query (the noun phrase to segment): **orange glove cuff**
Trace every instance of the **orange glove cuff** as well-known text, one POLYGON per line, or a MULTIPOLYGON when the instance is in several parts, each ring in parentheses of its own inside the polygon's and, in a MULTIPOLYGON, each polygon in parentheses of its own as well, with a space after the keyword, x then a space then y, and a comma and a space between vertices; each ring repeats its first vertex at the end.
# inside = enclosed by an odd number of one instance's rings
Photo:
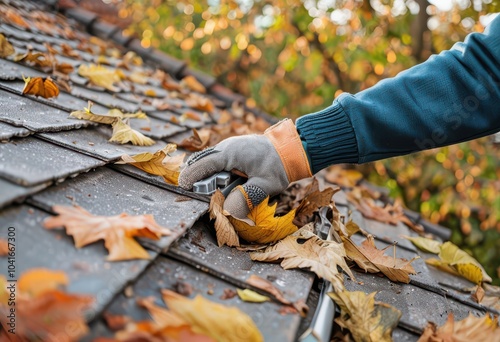
POLYGON ((305 178, 312 177, 311 170, 307 156, 295 126, 291 119, 284 119, 266 130, 264 134, 271 142, 276 149, 284 166, 289 182, 293 182, 305 178))

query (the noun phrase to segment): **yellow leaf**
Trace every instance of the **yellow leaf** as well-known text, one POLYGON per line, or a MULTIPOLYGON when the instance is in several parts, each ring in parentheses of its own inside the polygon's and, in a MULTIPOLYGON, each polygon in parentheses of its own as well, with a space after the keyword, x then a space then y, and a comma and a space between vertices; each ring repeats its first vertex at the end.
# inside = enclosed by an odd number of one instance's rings
POLYGON ((87 120, 98 123, 112 125, 116 120, 117 122, 117 117, 115 116, 101 115, 92 113, 91 109, 92 107, 92 102, 88 102, 88 107, 83 110, 74 111, 70 113, 70 116, 79 119, 83 120, 87 120))
POLYGON ((410 279, 408 274, 417 274, 410 263, 419 258, 419 255, 408 261, 403 258, 397 258, 384 255, 385 251, 392 246, 392 245, 380 250, 375 246, 373 235, 369 235, 365 241, 359 246, 355 245, 350 238, 342 238, 348 257, 353 260, 362 268, 369 272, 374 273, 373 270, 378 270, 388 277, 391 281, 409 283, 410 279))
POLYGON ((117 142, 123 144, 130 142, 134 145, 145 146, 150 146, 155 144, 155 141, 150 138, 145 136, 141 133, 133 129, 128 125, 123 122, 120 118, 117 118, 115 122, 112 124, 113 128, 113 132, 112 137, 108 140, 111 142, 117 142))
POLYGON ((55 83, 54 83, 50 77, 48 77, 44 80, 40 77, 33 78, 29 77, 25 78, 23 76, 24 82, 25 80, 25 85, 23 89, 23 95, 27 94, 44 97, 45 98, 57 97, 59 94, 59 89, 55 83))
POLYGON ((225 199, 223 194, 218 190, 213 194, 210 202, 210 206, 209 210, 210 214, 210 219, 215 219, 215 228, 216 232, 217 240, 219 247, 223 246, 225 244, 231 247, 240 245, 238 236, 234 228, 230 222, 228 218, 223 212, 223 204, 225 199))
POLYGON ((327 241, 323 240, 308 230, 308 226, 305 226, 293 234, 288 236, 274 245, 266 248, 263 252, 258 251, 249 254, 252 260, 271 262, 282 260, 281 265, 284 269, 299 268, 308 269, 320 277, 325 279, 331 282, 335 288, 342 289, 343 287, 342 277, 337 268, 339 266, 354 280, 354 276, 344 260, 346 254, 343 245, 333 241, 327 241))
POLYGON ((168 155, 176 151, 176 144, 167 144, 163 149, 159 150, 153 154, 149 152, 138 154, 133 156, 123 155, 121 161, 117 162, 117 164, 130 164, 148 173, 156 175, 162 176, 166 183, 177 185, 180 172, 180 168, 185 156, 185 154, 174 156, 168 155))
POLYGON ((26 294, 28 294, 32 297, 36 297, 41 294, 47 291, 55 290, 62 285, 67 285, 69 282, 69 280, 65 273, 61 271, 55 271, 47 269, 41 268, 32 269, 24 273, 18 282, 18 286, 19 290, 26 294))
POLYGON ((144 91, 144 95, 145 95, 149 97, 156 97, 157 95, 155 90, 152 89, 148 89, 144 91))
POLYGON ((199 295, 192 300, 184 297, 170 290, 162 290, 163 299, 169 308, 182 319, 189 323, 194 332, 211 337, 215 340, 221 342, 244 341, 253 342, 259 342, 264 340, 257 327, 250 317, 235 307, 229 307, 216 303, 210 301, 199 295))
POLYGON ((244 290, 237 288, 237 293, 240 299, 246 302, 262 303, 270 300, 269 297, 260 294, 254 291, 248 289, 244 289, 244 290))
POLYGON ((445 263, 449 265, 454 268, 457 272, 465 278, 475 283, 480 283, 481 281, 488 282, 492 281, 491 277, 488 275, 479 262, 467 253, 459 248, 455 245, 449 241, 441 244, 441 249, 439 254, 439 258, 445 263), (480 276, 477 271, 478 267, 481 272, 480 276))
POLYGON ((417 247, 423 251, 435 254, 437 254, 440 252, 440 248, 442 244, 438 241, 432 239, 420 237, 413 237, 405 236, 403 237, 407 239, 410 241, 417 247))
POLYGON ((5 58, 15 53, 15 49, 14 48, 3 34, 0 33, 0 58, 5 58))
POLYGON ((104 67, 104 66, 92 64, 87 65, 83 64, 79 66, 78 71, 79 75, 83 76, 90 80, 94 84, 104 88, 111 91, 116 92, 121 90, 113 84, 121 80, 114 69, 104 67))
POLYGON ((455 322, 453 313, 449 313, 446 323, 438 329, 435 323, 429 322, 418 342, 434 342, 457 341, 477 341, 500 342, 500 328, 498 325, 498 317, 492 318, 487 314, 481 317, 476 317, 471 313, 463 320, 455 322))
POLYGON ((276 203, 271 206, 268 205, 269 195, 267 198, 251 210, 248 217, 253 223, 253 225, 230 216, 229 219, 239 236, 250 242, 263 243, 271 243, 280 240, 289 235, 295 232, 298 228, 292 223, 295 216, 295 210, 292 210, 284 216, 278 217, 274 217, 275 214, 277 203, 276 203))
POLYGON ((354 340, 358 342, 387 342, 392 341, 391 332, 397 325, 402 314, 399 310, 385 303, 375 302, 375 292, 368 294, 368 295, 361 291, 356 291, 352 292, 346 291, 330 292, 329 295, 339 306, 341 310, 340 316, 334 320, 340 326, 349 330, 354 340))
POLYGON ((147 84, 148 80, 148 75, 143 72, 139 71, 133 71, 128 77, 129 80, 135 83, 145 85, 143 84, 147 84))

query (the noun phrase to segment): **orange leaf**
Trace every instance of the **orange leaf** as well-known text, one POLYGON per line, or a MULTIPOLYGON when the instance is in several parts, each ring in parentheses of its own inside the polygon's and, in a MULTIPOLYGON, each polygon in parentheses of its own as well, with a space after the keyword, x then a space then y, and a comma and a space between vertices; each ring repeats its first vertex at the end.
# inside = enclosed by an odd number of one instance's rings
POLYGON ((151 215, 130 216, 125 213, 119 215, 107 217, 103 216, 95 216, 80 207, 60 206, 55 206, 51 209, 60 215, 47 218, 44 223, 45 229, 51 229, 64 226, 68 235, 74 236, 75 246, 79 248, 100 240, 104 240, 105 246, 109 252, 108 260, 112 261, 136 259, 149 259, 149 254, 132 237, 144 237, 156 240, 160 239, 161 236, 170 234, 170 230, 157 224, 151 215))
POLYGON ((55 97, 59 95, 59 89, 55 83, 54 83, 50 77, 49 77, 44 80, 40 77, 31 78, 29 77, 24 79, 25 83, 25 87, 23 89, 23 94, 29 94, 42 97, 47 98, 55 97))
POLYGON ((190 75, 185 77, 181 80, 181 85, 182 85, 196 92, 202 93, 206 93, 206 88, 193 76, 190 75))
POLYGON ((55 290, 62 285, 67 285, 69 281, 65 273, 61 271, 54 271, 46 269, 41 268, 37 269, 30 270, 25 273, 21 277, 18 282, 18 287, 20 291, 33 297, 36 297, 45 292, 55 290))
POLYGON ((4 239, 0 239, 0 256, 4 256, 8 255, 9 250, 8 248, 8 244, 7 240, 4 239))

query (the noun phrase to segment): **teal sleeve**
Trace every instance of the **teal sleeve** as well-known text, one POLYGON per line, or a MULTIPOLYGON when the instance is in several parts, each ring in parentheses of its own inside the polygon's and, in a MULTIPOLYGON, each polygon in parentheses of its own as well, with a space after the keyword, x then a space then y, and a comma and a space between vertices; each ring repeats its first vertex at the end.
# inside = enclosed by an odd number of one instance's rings
POLYGON ((340 163, 362 163, 452 144, 488 135, 500 131, 500 15, 493 20, 484 33, 469 34, 464 42, 455 44, 452 49, 430 57, 427 61, 402 72, 393 78, 382 80, 373 87, 353 95, 345 93, 339 96, 331 106, 319 112, 303 116, 296 121, 296 126, 308 155, 313 173, 333 164, 340 163))

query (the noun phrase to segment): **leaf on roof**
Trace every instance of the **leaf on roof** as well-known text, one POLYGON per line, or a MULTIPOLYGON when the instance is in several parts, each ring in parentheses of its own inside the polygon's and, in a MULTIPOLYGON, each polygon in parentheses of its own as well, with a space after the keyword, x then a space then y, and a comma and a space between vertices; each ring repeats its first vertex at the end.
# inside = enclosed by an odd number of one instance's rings
POLYGON ((159 150, 153 154, 149 152, 138 154, 132 156, 126 155, 122 155, 122 160, 116 163, 119 164, 130 164, 150 174, 162 176, 165 182, 170 184, 177 185, 181 166, 183 162, 185 155, 184 153, 179 155, 173 156, 169 155, 176 151, 176 144, 167 144, 163 149, 159 150))
POLYGON ((0 58, 5 58, 15 53, 15 50, 13 46, 12 45, 4 35, 0 33, 0 58))
POLYGON ((45 80, 40 77, 36 77, 32 78, 30 77, 24 78, 25 84, 22 93, 31 95, 40 96, 46 98, 57 97, 59 94, 59 90, 58 86, 54 83, 50 77, 47 77, 45 80))
POLYGON ((229 216, 229 220, 240 237, 250 242, 261 243, 270 243, 275 242, 297 231, 297 226, 293 222, 295 214, 295 210, 292 210, 284 216, 275 217, 275 214, 277 203, 268 206, 269 196, 258 205, 253 208, 248 215, 248 219, 242 220, 229 216))
POLYGON ((237 293, 239 297, 242 301, 248 302, 259 303, 270 301, 270 298, 266 296, 260 294, 256 292, 249 289, 241 289, 237 288, 237 293))
POLYGON ((205 148, 210 146, 212 131, 207 128, 202 128, 201 130, 197 130, 193 128, 193 134, 189 137, 184 139, 179 145, 179 147, 182 147, 188 150, 193 152, 202 150, 205 148))
POLYGON ((339 266, 353 279, 355 278, 344 260, 346 254, 343 245, 332 241, 327 241, 323 240, 308 230, 309 226, 305 226, 293 234, 288 236, 274 245, 266 248, 263 252, 259 251, 250 253, 251 260, 270 262, 281 260, 281 266, 285 269, 299 268, 308 269, 320 277, 331 282, 334 287, 341 290, 343 287, 342 277, 336 268, 339 266))
POLYGON ((143 146, 150 146, 155 144, 154 140, 133 129, 128 125, 118 118, 112 125, 113 129, 112 137, 108 140, 111 142, 115 142, 123 144, 130 142, 134 145, 143 146))
POLYGON ((67 75, 73 72, 74 71, 74 67, 71 64, 67 63, 62 63, 56 62, 55 65, 55 69, 56 71, 61 73, 67 75))
POLYGON ((279 301, 283 304, 288 305, 292 303, 284 297, 281 291, 277 288, 269 281, 265 279, 253 274, 245 282, 249 284, 266 292, 271 294, 272 295, 279 301))
POLYGON ((206 93, 206 89, 194 76, 190 75, 188 75, 181 80, 180 84, 184 87, 196 92, 202 93, 206 93))
POLYGON ((185 111, 180 117, 180 122, 182 123, 189 119, 191 120, 198 121, 202 121, 202 117, 197 113, 190 111, 185 111))
POLYGON ((117 92, 121 89, 114 85, 115 83, 120 81, 120 78, 114 69, 105 67, 100 65, 90 64, 81 64, 78 69, 78 74, 90 80, 93 84, 104 88, 113 92, 117 92))
POLYGON ((440 248, 442 244, 441 242, 431 239, 422 237, 418 237, 402 236, 412 242, 413 244, 421 250, 425 252, 434 253, 432 254, 437 254, 440 252, 440 248))
POLYGON ((136 70, 128 75, 130 76, 126 77, 132 82, 143 85, 148 83, 148 76, 145 72, 136 70))
POLYGON ((84 108, 84 110, 80 110, 71 112, 70 116, 78 119, 87 120, 98 123, 112 125, 116 120, 117 122, 117 116, 104 115, 96 114, 92 112, 92 107, 93 103, 89 101, 88 105, 89 106, 84 108))
POLYGON ((159 240, 164 235, 170 235, 170 230, 157 224, 152 215, 131 216, 125 213, 114 216, 95 216, 80 207, 62 206, 55 206, 51 209, 59 215, 50 217, 44 221, 44 228, 51 229, 65 227, 67 234, 73 236, 76 248, 79 248, 103 239, 105 246, 109 253, 107 260, 114 261, 136 259, 150 259, 149 255, 134 239, 134 237, 143 237, 155 240, 159 240))
POLYGON ((135 66, 142 66, 143 62, 142 58, 132 51, 128 51, 121 59, 120 63, 118 65, 119 67, 123 67, 128 70, 135 66))
MULTIPOLYGON (((5 19, 11 24, 13 24, 23 28, 29 28, 30 25, 29 25, 17 11, 11 8, 7 8, 4 13, 2 13, 5 19)), ((4 8, 1 10, 4 10, 5 6, 4 8)))
POLYGON ((35 269, 32 269, 24 273, 18 281, 18 287, 21 292, 28 295, 32 297, 36 297, 45 292, 52 290, 56 290, 62 286, 68 285, 69 281, 68 277, 64 272, 60 271, 55 271, 43 268, 39 268, 35 269))
POLYGON ((53 58, 52 58, 46 54, 39 52, 33 52, 29 50, 24 54, 19 54, 14 57, 14 61, 17 62, 23 62, 36 67, 43 68, 47 67, 52 66, 53 60, 53 58))
POLYGON ((473 298, 477 302, 483 305, 494 309, 500 312, 500 287, 491 285, 486 283, 482 283, 480 287, 478 284, 475 296, 473 294, 473 298))
POLYGON ((453 313, 449 313, 448 318, 445 324, 438 328, 436 324, 432 322, 428 323, 423 333, 417 342, 434 342, 457 341, 479 341, 500 342, 500 328, 498 325, 498 317, 494 317, 493 319, 487 314, 481 317, 476 317, 471 313, 464 319, 460 321, 454 321, 454 317, 453 313))
POLYGON ((385 275, 392 281, 397 282, 409 283, 410 279, 408 274, 417 274, 411 264, 415 260, 420 256, 416 256, 409 261, 403 258, 396 258, 395 255, 391 257, 384 254, 388 248, 396 246, 390 245, 380 251, 375 245, 373 235, 369 235, 364 242, 359 247, 349 238, 342 237, 348 258, 354 261, 360 267, 366 271, 372 273, 382 272, 385 275))
POLYGON ((209 113, 213 112, 215 107, 210 99, 207 98, 201 95, 194 93, 190 93, 188 97, 185 101, 187 105, 188 106, 197 110, 204 112, 209 112, 209 113))
POLYGON ((385 303, 375 301, 376 292, 366 294, 361 291, 354 291, 352 292, 344 290, 335 292, 327 293, 339 306, 341 310, 340 316, 334 320, 341 327, 349 330, 354 340, 355 341, 388 342, 392 341, 391 335, 393 330, 397 325, 402 314, 399 310, 385 303))
POLYGON ((169 309, 182 319, 188 322, 194 332, 200 334, 208 336, 217 341, 223 342, 236 341, 250 341, 254 342, 263 341, 263 337, 255 324, 250 317, 235 307, 229 307, 210 301, 198 294, 193 300, 189 299, 169 290, 162 290, 163 298, 169 309))
MULTIPOLYGON (((16 322, 15 331, 16 340, 23 341, 31 341, 34 335, 39 341, 48 341, 57 336, 59 341, 64 342, 77 341, 89 332, 84 317, 84 311, 91 307, 93 300, 90 296, 68 294, 58 289, 60 285, 67 283, 67 276, 62 272, 39 269, 33 269, 21 275, 18 281, 18 290, 15 303, 16 313, 16 322), (68 333, 68 327, 71 327, 71 337, 68 333), (41 273, 47 277, 40 277, 41 273)), ((7 283, 4 277, 0 276, 0 322, 3 327, 8 327, 10 310, 7 300, 10 293, 7 289, 7 283)))
POLYGON ((432 258, 426 260, 426 263, 432 265, 450 273, 459 275, 472 282, 478 284, 482 282, 491 282, 492 280, 479 262, 467 253, 449 241, 444 243, 440 247, 440 251, 438 255, 440 260, 432 258))
POLYGON ((79 52, 75 50, 69 45, 65 43, 62 43, 60 46, 62 55, 73 58, 77 59, 81 59, 80 54, 79 52))
POLYGON ((215 225, 216 235, 219 248, 224 245, 227 245, 231 247, 240 245, 238 236, 233 226, 229 220, 228 215, 224 215, 223 205, 225 198, 221 191, 217 189, 211 198, 209 211, 211 220, 215 220, 215 225))

